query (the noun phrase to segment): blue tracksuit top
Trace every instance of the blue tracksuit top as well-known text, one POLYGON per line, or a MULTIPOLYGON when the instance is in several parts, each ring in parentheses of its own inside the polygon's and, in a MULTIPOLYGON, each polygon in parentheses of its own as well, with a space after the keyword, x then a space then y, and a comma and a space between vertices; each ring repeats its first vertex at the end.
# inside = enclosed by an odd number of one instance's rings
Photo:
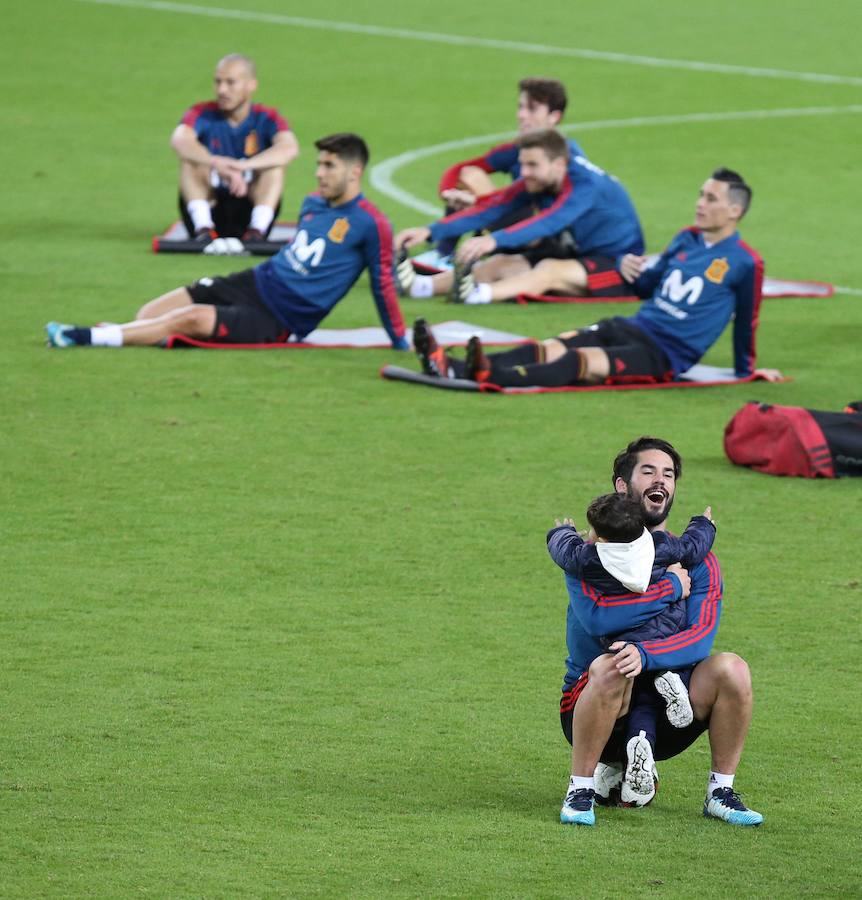
POLYGON ((275 109, 256 103, 252 105, 248 116, 237 125, 232 125, 214 100, 193 105, 183 115, 181 123, 189 126, 195 131, 199 141, 213 154, 240 159, 252 157, 272 145, 276 133, 290 130, 289 122, 275 109))
MULTIPOLYGON (((548 550, 554 562, 570 575, 582 579, 592 587, 605 594, 621 594, 629 590, 604 569, 594 543, 584 541, 573 527, 565 525, 556 527, 547 533, 548 550)), ((711 549, 715 535, 715 525, 703 516, 694 516, 680 537, 661 531, 652 532, 655 549, 655 558, 650 583, 654 584, 664 577, 667 565, 677 562, 690 569, 700 563, 711 549)), ((602 637, 602 643, 606 645, 620 639, 635 642, 671 636, 684 628, 686 620, 686 604, 684 600, 677 600, 640 625, 625 629, 619 633, 602 637)))
MULTIPOLYGON (((601 594, 582 580, 566 574, 565 578, 569 596, 566 639, 568 652, 563 690, 572 688, 594 659, 606 652, 599 636, 620 633, 643 623, 680 598, 681 588, 677 577, 670 572, 641 594, 627 592, 611 595, 601 594)), ((690 569, 691 591, 686 603, 685 628, 676 634, 638 643, 644 670, 682 669, 695 664, 708 656, 712 647, 720 619, 723 585, 719 564, 711 551, 701 563, 690 569)))
POLYGON ((617 259, 628 253, 641 254, 644 249, 643 235, 635 208, 625 189, 619 181, 582 156, 570 158, 568 169, 558 192, 528 193, 521 178, 508 187, 482 198, 476 205, 452 214, 429 226, 433 242, 482 229, 525 207, 532 207, 534 214, 490 234, 501 251, 525 247, 535 242, 568 231, 573 239, 579 256, 598 255, 617 259))
MULTIPOLYGON (((478 157, 457 163, 446 170, 441 177, 439 185, 440 194, 447 189, 456 188, 461 170, 466 167, 476 167, 489 174, 497 172, 507 173, 514 181, 520 176, 519 147, 517 141, 509 141, 493 147, 484 154, 478 157)), ((577 142, 570 137, 567 141, 570 158, 578 156, 587 159, 586 154, 577 142)))
POLYGON ((396 295, 392 229, 387 217, 361 194, 344 204, 332 206, 316 193, 305 198, 301 207, 294 239, 269 260, 254 268, 255 281, 263 301, 279 321, 294 335, 300 339, 315 329, 330 311, 349 291, 367 267, 372 291, 380 320, 394 347, 406 350, 405 327, 396 295))
POLYGON ((683 372, 698 362, 719 337, 729 321, 733 319, 733 346, 735 374, 743 378, 753 373, 755 366, 755 332, 758 322, 764 268, 762 258, 740 238, 738 231, 708 248, 699 229, 687 228, 677 234, 663 253, 633 284, 634 291, 641 297, 649 297, 630 321, 653 339, 669 358, 674 374, 683 372))

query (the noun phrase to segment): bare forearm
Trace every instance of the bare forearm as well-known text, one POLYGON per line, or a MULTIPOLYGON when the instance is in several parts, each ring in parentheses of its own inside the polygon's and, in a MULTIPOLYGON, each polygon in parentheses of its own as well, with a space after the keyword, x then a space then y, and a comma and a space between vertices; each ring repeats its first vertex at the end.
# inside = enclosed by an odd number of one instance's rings
POLYGON ((299 145, 292 133, 285 133, 285 138, 274 143, 270 147, 243 161, 243 168, 253 171, 287 166, 299 154, 299 145))

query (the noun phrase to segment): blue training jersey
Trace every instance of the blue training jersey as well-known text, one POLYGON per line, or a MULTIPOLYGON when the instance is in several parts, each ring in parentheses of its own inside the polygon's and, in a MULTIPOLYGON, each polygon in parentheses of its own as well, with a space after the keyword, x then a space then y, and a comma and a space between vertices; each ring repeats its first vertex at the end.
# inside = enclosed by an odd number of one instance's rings
MULTIPOLYGON (((446 170, 441 177, 439 185, 439 193, 449 189, 456 188, 462 169, 469 166, 476 167, 489 174, 497 172, 506 173, 514 180, 520 177, 519 146, 516 141, 510 141, 495 146, 481 156, 457 163, 446 170)), ((586 154, 577 142, 569 137, 567 141, 570 158, 579 157, 586 159, 586 154)))
POLYGON ((535 213, 491 234, 500 250, 511 250, 528 246, 534 242, 568 232, 574 241, 579 256, 598 255, 617 259, 628 253, 641 254, 644 249, 644 240, 638 216, 626 190, 618 180, 582 156, 570 157, 567 173, 558 192, 529 193, 520 178, 507 188, 484 197, 476 205, 452 214, 431 225, 431 240, 435 242, 489 226, 512 213, 531 206, 535 213))
MULTIPOLYGON (((600 640, 601 635, 616 634, 644 623, 681 598, 680 583, 674 574, 668 574, 642 594, 632 593, 605 595, 567 573, 566 581, 569 597, 566 640, 568 652, 563 690, 570 690, 598 656, 606 652, 600 640)), ((706 658, 711 651, 720 619, 723 584, 717 558, 710 552, 701 563, 690 570, 691 591, 686 603, 686 628, 668 637, 646 640, 637 644, 644 670, 679 669, 689 667, 706 658)))
POLYGON ((361 194, 344 204, 333 207, 316 193, 304 199, 299 215, 296 234, 291 243, 253 270, 258 290, 267 307, 292 334, 301 339, 313 330, 348 292, 366 268, 369 272, 371 287, 380 320, 394 347, 406 350, 405 327, 396 295, 392 228, 386 216, 361 194))
POLYGON ((213 154, 238 159, 249 158, 270 147, 277 132, 290 131, 289 123, 275 109, 258 104, 253 104, 248 116, 237 125, 232 125, 213 100, 196 104, 188 109, 181 119, 181 123, 191 127, 197 135, 199 141, 213 154))
POLYGON ((653 339, 665 353, 675 374, 685 371, 698 362, 719 337, 730 320, 734 319, 733 334, 734 369, 738 377, 751 376, 755 367, 755 332, 758 322, 764 267, 760 255, 742 240, 737 232, 708 248, 699 229, 687 228, 677 234, 662 255, 634 282, 633 287, 639 296, 648 297, 630 321, 653 339))

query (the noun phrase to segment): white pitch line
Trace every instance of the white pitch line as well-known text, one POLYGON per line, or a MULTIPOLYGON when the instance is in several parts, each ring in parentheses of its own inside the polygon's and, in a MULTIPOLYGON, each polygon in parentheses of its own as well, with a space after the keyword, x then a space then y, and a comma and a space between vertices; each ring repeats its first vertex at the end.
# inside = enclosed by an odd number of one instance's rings
POLYGON ((170 2, 166 0, 78 0, 102 5, 138 8, 156 11, 283 25, 292 27, 341 32, 459 46, 482 48, 541 55, 595 60, 641 66, 820 83, 862 86, 862 77, 735 65, 692 60, 680 60, 516 41, 441 33, 259 12, 170 2))
MULTIPOLYGON (((858 105, 719 112, 707 112, 673 115, 590 121, 561 126, 561 130, 579 133, 587 131, 653 126, 771 118, 785 118, 862 113, 862 104, 858 105)), ((370 172, 370 183, 374 188, 390 198, 421 213, 437 218, 440 214, 439 204, 433 205, 397 186, 394 181, 394 174, 405 166, 424 158, 453 150, 479 145, 491 146, 496 143, 513 138, 513 132, 503 132, 465 138, 411 150, 387 159, 373 166, 370 172)))

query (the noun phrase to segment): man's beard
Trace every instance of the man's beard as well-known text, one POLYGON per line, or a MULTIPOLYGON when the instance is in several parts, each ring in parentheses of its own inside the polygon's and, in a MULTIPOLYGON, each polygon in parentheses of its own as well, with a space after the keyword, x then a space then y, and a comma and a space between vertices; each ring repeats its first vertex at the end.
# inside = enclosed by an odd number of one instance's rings
MULTIPOLYGON (((637 501, 641 508, 644 518, 644 524, 650 530, 662 524, 667 518, 671 510, 674 498, 674 495, 663 492, 665 495, 664 505, 658 510, 648 508, 644 494, 635 495, 630 486, 627 491, 627 496, 637 501)), ((650 492, 649 488, 645 493, 646 495, 650 492)))

